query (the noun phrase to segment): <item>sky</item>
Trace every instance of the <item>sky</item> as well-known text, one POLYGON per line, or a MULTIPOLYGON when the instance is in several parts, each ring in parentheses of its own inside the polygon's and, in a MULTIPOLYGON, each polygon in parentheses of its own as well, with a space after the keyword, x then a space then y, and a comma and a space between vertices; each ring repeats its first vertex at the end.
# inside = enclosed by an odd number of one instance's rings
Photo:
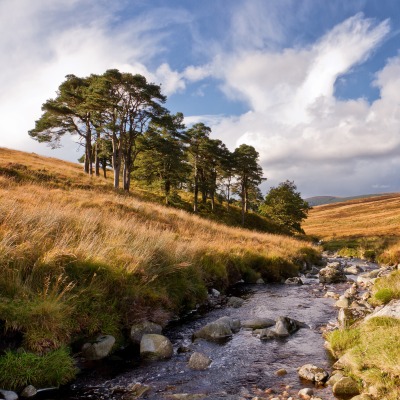
POLYGON ((221 139, 231 150, 244 143, 254 146, 260 155, 260 162, 267 180, 262 186, 263 192, 287 179, 295 182, 303 197, 319 195, 349 196, 363 194, 400 191, 400 1, 394 0, 139 0, 0 0, 0 146, 51 156, 76 162, 82 152, 74 137, 65 138, 62 148, 54 150, 31 139, 27 134, 41 114, 41 106, 47 99, 55 97, 57 89, 67 74, 86 76, 115 68, 123 72, 140 73, 150 81, 160 85, 167 98, 166 107, 172 112, 183 112, 187 126, 201 121, 212 128, 212 137, 221 139))

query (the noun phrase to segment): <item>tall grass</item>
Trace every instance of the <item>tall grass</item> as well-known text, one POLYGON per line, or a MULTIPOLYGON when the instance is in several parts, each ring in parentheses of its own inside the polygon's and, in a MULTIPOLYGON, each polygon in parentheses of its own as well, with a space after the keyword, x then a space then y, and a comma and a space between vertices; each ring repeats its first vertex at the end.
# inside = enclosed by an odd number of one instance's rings
POLYGON ((107 180, 85 177, 76 165, 23 153, 0 149, 0 319, 8 332, 22 333, 23 340, 20 344, 25 350, 44 356, 76 341, 100 333, 115 335, 119 340, 123 340, 123 333, 133 322, 146 319, 165 324, 172 315, 194 307, 206 299, 208 289, 212 287, 223 290, 243 277, 254 282, 259 276, 272 282, 297 273, 299 263, 318 260, 318 252, 308 244, 288 237, 261 233, 225 226, 173 208, 169 208, 144 200, 144 193, 127 195, 115 192, 107 180))

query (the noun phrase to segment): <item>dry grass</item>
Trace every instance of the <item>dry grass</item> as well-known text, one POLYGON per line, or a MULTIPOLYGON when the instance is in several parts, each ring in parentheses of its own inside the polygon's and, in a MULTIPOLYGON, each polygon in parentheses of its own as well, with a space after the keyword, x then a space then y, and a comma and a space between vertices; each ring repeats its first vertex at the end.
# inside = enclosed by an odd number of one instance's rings
POLYGON ((277 280, 296 273, 296 262, 316 257, 317 253, 309 244, 288 237, 259 233, 218 224, 180 210, 142 200, 146 193, 127 195, 112 191, 111 183, 102 178, 84 176, 79 165, 0 148, 0 320, 5 321, 6 329, 22 332, 24 349, 42 353, 69 343, 80 336, 86 336, 100 332, 118 335, 135 320, 147 318, 163 323, 173 313, 177 313, 205 299, 209 287, 223 289, 243 277, 253 281, 261 276, 268 280, 277 280))

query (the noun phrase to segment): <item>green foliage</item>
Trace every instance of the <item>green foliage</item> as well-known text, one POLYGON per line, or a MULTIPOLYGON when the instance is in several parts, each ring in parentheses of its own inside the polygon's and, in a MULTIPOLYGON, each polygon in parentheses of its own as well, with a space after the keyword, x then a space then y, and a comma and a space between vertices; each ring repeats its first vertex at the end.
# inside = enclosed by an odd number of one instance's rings
POLYGON ((400 299, 400 271, 393 271, 390 275, 377 279, 373 288, 373 296, 371 300, 373 303, 380 304, 386 304, 394 299, 400 299))
POLYGON ((77 371, 74 362, 66 348, 62 348, 47 353, 42 356, 27 352, 6 352, 4 356, 0 357, 0 387, 4 389, 13 390, 20 390, 24 387, 30 384, 38 388, 57 386, 67 383, 73 379, 77 371))
POLYGON ((302 199, 300 193, 296 191, 297 188, 294 182, 286 181, 279 184, 278 187, 272 187, 266 196, 264 201, 259 208, 261 214, 267 216, 280 225, 287 228, 292 232, 297 232, 304 233, 301 224, 304 219, 306 219, 310 207, 306 201, 302 199))
POLYGON ((342 330, 335 330, 327 334, 326 338, 335 354, 339 356, 343 354, 348 350, 358 345, 360 341, 360 333, 359 329, 346 329, 342 330))

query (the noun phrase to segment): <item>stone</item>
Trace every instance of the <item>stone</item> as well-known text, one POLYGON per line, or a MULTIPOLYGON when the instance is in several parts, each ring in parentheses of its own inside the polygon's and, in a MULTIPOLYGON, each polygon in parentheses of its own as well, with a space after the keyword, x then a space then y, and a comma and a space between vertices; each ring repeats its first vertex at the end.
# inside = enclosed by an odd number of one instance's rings
POLYGON ((336 383, 345 376, 342 373, 338 371, 334 371, 326 383, 328 384, 326 385, 332 386, 336 383))
POLYGON ((302 278, 296 277, 293 277, 286 279, 285 284, 290 285, 302 285, 304 284, 302 280, 300 279, 302 278))
POLYGON ((221 293, 217 290, 213 288, 212 290, 211 288, 211 296, 214 297, 219 297, 221 293))
POLYGON ((275 375, 279 376, 283 376, 287 374, 288 373, 287 370, 282 368, 282 369, 277 370, 275 373, 275 375))
POLYGON ((351 398, 351 400, 372 400, 372 397, 370 395, 366 394, 362 394, 351 398))
POLYGON ((240 320, 231 318, 226 316, 227 317, 222 317, 215 321, 209 323, 199 330, 193 334, 194 338, 199 338, 211 341, 215 341, 224 340, 230 338, 234 332, 237 332, 241 327, 240 320))
POLYGON ((340 296, 338 301, 336 301, 335 306, 335 307, 342 308, 349 308, 350 304, 350 303, 349 299, 344 296, 340 296))
POLYGON ((333 385, 332 390, 334 395, 339 397, 350 396, 355 396, 359 394, 360 394, 360 392, 357 383, 351 378, 347 377, 343 377, 337 382, 333 385))
POLYGON ((275 324, 272 328, 264 329, 260 330, 260 339, 265 340, 282 337, 286 337, 292 334, 302 327, 309 327, 305 323, 286 317, 278 317, 275 324))
POLYGON ((260 279, 257 279, 256 284, 265 284, 265 282, 262 278, 258 278, 260 279))
POLYGON ((344 269, 344 271, 346 274, 355 275, 360 274, 358 273, 364 272, 363 268, 357 265, 353 265, 344 269))
POLYGON ((329 378, 329 374, 323 369, 314 365, 310 364, 304 364, 298 371, 298 375, 302 378, 306 380, 310 381, 314 383, 324 383, 329 378))
POLYGON ((364 321, 366 321, 372 318, 377 317, 389 317, 397 319, 400 319, 400 300, 396 299, 391 301, 386 305, 382 308, 374 312, 366 317, 364 321))
POLYGON ((21 393, 21 396, 25 398, 28 398, 33 397, 37 394, 37 390, 34 386, 30 385, 26 386, 21 393))
POLYGON ((232 296, 231 298, 230 296, 227 302, 227 305, 228 307, 239 308, 243 305, 244 301, 243 299, 236 297, 232 296))
POLYGON ((161 334, 162 330, 161 326, 155 323, 149 321, 145 321, 140 323, 132 325, 130 333, 130 337, 132 342, 136 344, 140 344, 141 339, 144 334, 161 334))
POLYGON ((0 396, 2 396, 1 398, 5 400, 18 400, 18 396, 17 393, 13 392, 14 391, 2 390, 0 388, 0 396))
POLYGON ((107 357, 110 353, 115 343, 115 338, 110 335, 101 335, 97 337, 95 342, 91 343, 85 343, 82 348, 82 356, 88 360, 99 360, 107 357))
POLYGON ((247 320, 241 322, 241 326, 244 328, 258 329, 262 329, 270 327, 274 325, 275 325, 275 321, 273 319, 267 318, 256 318, 247 320))
POLYGON ((354 317, 351 310, 347 308, 340 308, 339 312, 338 313, 338 319, 339 327, 342 328, 346 328, 351 325, 354 320, 354 317))
POLYGON ((328 264, 328 266, 324 268, 319 271, 319 279, 320 283, 329 283, 327 284, 346 282, 347 278, 343 271, 339 268, 335 268, 330 266, 330 264, 328 264))
POLYGON ((208 368, 212 361, 209 357, 202 353, 198 352, 194 352, 191 356, 189 360, 188 366, 190 369, 197 370, 204 370, 208 368))
POLYGON ((340 295, 336 293, 331 291, 327 291, 324 296, 326 298, 332 298, 338 300, 340 296, 340 295))
POLYGON ((153 360, 158 360, 171 358, 173 354, 173 347, 169 339, 163 335, 155 334, 143 334, 140 344, 140 354, 143 358, 153 360))
POLYGON ((173 399, 182 400, 186 400, 203 399, 208 396, 204 395, 206 394, 194 394, 182 393, 179 393, 175 394, 167 395, 166 398, 173 399))
POLYGON ((298 392, 298 396, 302 399, 310 399, 312 395, 313 397, 314 392, 313 389, 309 388, 303 388, 298 392))

